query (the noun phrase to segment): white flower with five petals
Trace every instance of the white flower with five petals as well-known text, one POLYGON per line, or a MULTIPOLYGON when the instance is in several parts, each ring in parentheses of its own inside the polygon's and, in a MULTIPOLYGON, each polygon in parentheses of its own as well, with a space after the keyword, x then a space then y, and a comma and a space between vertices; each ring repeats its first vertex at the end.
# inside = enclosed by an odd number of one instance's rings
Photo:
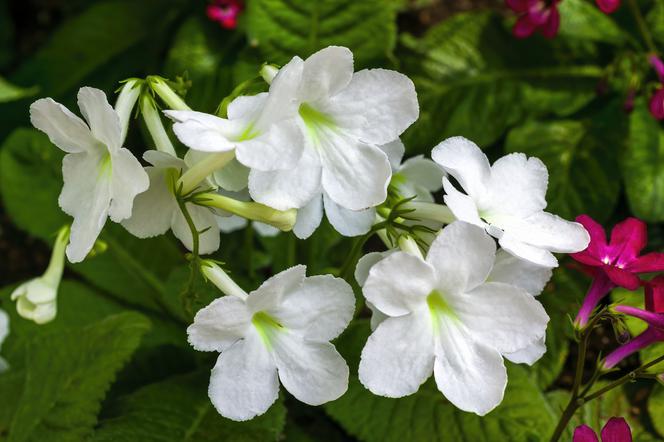
MULTIPOLYGON (((147 191, 142 193, 135 198, 132 216, 121 223, 131 234, 140 238, 148 238, 164 234, 170 229, 173 233, 189 250, 193 250, 193 237, 189 226, 179 206, 174 192, 178 175, 188 169, 185 161, 167 153, 154 150, 144 152, 144 159, 153 166, 144 167, 149 179, 149 187, 147 191)), ((186 207, 196 228, 200 231, 199 238, 199 253, 208 254, 218 250, 220 243, 220 234, 216 219, 216 214, 209 208, 200 206, 187 202, 186 207)))
POLYGON ((239 97, 229 106, 227 119, 186 111, 166 111, 176 122, 174 129, 179 139, 190 148, 209 152, 235 149, 238 160, 250 169, 249 190, 254 200, 279 210, 305 207, 315 199, 316 209, 322 207, 321 194, 340 207, 355 212, 383 203, 391 173, 387 156, 377 147, 395 139, 418 118, 419 109, 413 83, 405 76, 393 71, 381 69, 364 70, 354 73, 352 53, 347 48, 331 46, 318 52, 304 60, 296 56, 278 72, 271 84, 269 93, 239 97))
POLYGON ((442 142, 433 149, 431 158, 459 183, 465 194, 456 189, 447 176, 442 180, 445 193, 444 201, 457 219, 485 228, 488 233, 497 238, 501 247, 513 255, 542 266, 555 267, 559 264, 551 252, 572 253, 584 250, 591 239, 581 224, 567 221, 557 216, 543 211, 547 204, 545 199, 548 182, 548 172, 545 165, 536 157, 527 158, 523 153, 513 153, 500 158, 491 166, 485 154, 472 142, 462 137, 452 137, 442 142))
POLYGON ((343 280, 327 275, 305 277, 305 266, 298 265, 273 276, 247 296, 226 296, 217 299, 197 313, 193 323, 188 329, 189 342, 196 350, 221 352, 211 376, 209 388, 210 399, 221 415, 234 420, 243 421, 264 413, 278 397, 280 383, 298 400, 311 405, 319 405, 338 398, 347 390, 349 369, 346 363, 329 341, 339 335, 351 320, 354 309, 354 298, 351 287, 343 280))
POLYGON ((507 382, 503 356, 526 348, 543 338, 549 318, 540 303, 523 289, 509 284, 487 281, 495 261, 496 248, 494 242, 482 229, 464 222, 455 222, 444 229, 430 247, 426 259, 403 252, 394 253, 373 266, 363 288, 365 299, 388 318, 381 321, 363 348, 359 371, 360 381, 373 393, 389 397, 402 397, 416 392, 421 384, 434 374, 438 388, 452 403, 463 410, 483 415, 495 408, 502 400, 507 382))
POLYGON ((52 143, 67 153, 63 160, 62 168, 64 184, 59 200, 60 207, 74 219, 71 229, 70 241, 66 252, 70 262, 81 262, 92 248, 108 217, 115 222, 131 217, 134 197, 148 188, 148 177, 139 162, 130 151, 123 147, 121 124, 117 113, 109 104, 105 94, 98 89, 83 87, 78 92, 78 105, 88 124, 60 104, 49 98, 37 100, 30 107, 31 122, 35 127, 48 135, 52 143))

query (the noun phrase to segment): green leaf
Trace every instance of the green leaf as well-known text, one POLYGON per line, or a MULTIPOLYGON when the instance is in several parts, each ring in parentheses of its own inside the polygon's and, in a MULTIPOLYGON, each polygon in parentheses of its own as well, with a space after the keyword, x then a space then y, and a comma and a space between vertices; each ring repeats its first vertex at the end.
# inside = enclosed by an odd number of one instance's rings
POLYGON ((629 205, 634 215, 644 220, 651 222, 664 221, 664 132, 658 122, 650 114, 644 100, 637 100, 637 104, 629 119, 629 136, 627 144, 622 160, 622 168, 629 205))
POLYGON ((600 221, 606 221, 617 201, 620 185, 618 178, 618 163, 616 158, 615 143, 607 144, 599 137, 601 132, 588 123, 572 120, 537 122, 532 121, 509 131, 505 147, 507 152, 522 152, 530 156, 535 156, 543 161, 549 170, 549 185, 547 193, 548 206, 547 210, 564 218, 573 219, 577 216, 585 213, 600 221))
POLYGON ((91 434, 96 423, 101 401, 119 369, 124 365, 138 346, 142 336, 150 328, 150 323, 144 316, 134 313, 126 313, 111 317, 81 329, 68 330, 37 337, 30 343, 27 355, 26 383, 10 428, 9 442, 34 441, 71 441, 82 440, 91 434))
MULTIPOLYGON (((58 208, 58 196, 62 187, 61 164, 63 154, 57 147, 53 146, 45 135, 36 130, 19 128, 7 138, 0 152, 0 190, 6 211, 17 226, 31 234, 50 243, 56 231, 63 225, 72 221, 58 208)), ((107 252, 71 267, 95 285, 132 304, 144 306, 154 310, 169 311, 177 318, 178 312, 168 308, 164 299, 167 295, 164 281, 174 266, 181 263, 182 258, 177 247, 165 237, 142 240, 133 237, 120 226, 109 221, 101 236, 109 245, 107 252)))
MULTIPOLYGON (((554 416, 542 392, 522 367, 508 364, 509 381, 504 400, 497 409, 483 417, 461 411, 448 402, 436 388, 432 379, 425 383, 416 394, 400 399, 391 399, 373 395, 361 385, 356 375, 351 375, 348 392, 339 399, 326 405, 325 409, 348 432, 364 442, 378 441, 383 442, 412 440, 441 441, 469 440, 474 442, 506 440, 515 442, 541 440, 541 434, 548 434, 553 430, 554 416)), ((340 339, 338 346, 352 367, 359 359, 359 353, 369 332, 367 322, 361 321, 352 326, 340 339)), ((357 373, 355 369, 351 368, 351 373, 357 373)))
POLYGON ((37 87, 28 88, 24 88, 16 86, 10 83, 1 77, 0 78, 0 103, 3 103, 20 99, 32 96, 37 92, 37 87))
POLYGON ((562 17, 558 36, 562 38, 567 38, 576 39, 584 41, 593 41, 620 45, 626 41, 627 36, 610 16, 602 12, 594 3, 583 0, 566 0, 558 4, 559 13, 562 17))
POLYGON ((650 415, 652 423, 659 434, 664 437, 664 387, 658 383, 653 390, 648 400, 648 411, 650 415))
POLYGON ((178 6, 183 4, 180 0, 146 0, 138 2, 129 0, 112 0, 92 4, 88 9, 78 16, 65 22, 60 28, 56 30, 46 44, 28 61, 19 67, 11 79, 21 84, 39 84, 43 93, 50 96, 58 96, 79 85, 84 78, 96 69, 144 39, 153 36, 156 32, 169 24, 178 14, 178 6))
POLYGON ((110 415, 102 420, 91 441, 95 442, 114 441, 168 442, 191 441, 218 441, 257 442, 278 440, 284 428, 286 410, 281 400, 274 404, 267 413, 248 422, 234 422, 220 416, 213 407, 207 395, 207 386, 209 379, 209 372, 205 372, 177 377, 144 387, 132 394, 122 398, 112 406, 110 415))
POLYGON ((433 145, 450 136, 463 135, 483 147, 493 143, 510 127, 528 117, 549 114, 564 116, 575 112, 595 97, 594 84, 602 74, 602 68, 588 64, 584 58, 577 64, 570 64, 570 60, 558 61, 552 47, 543 42, 518 40, 508 33, 496 17, 488 13, 468 13, 457 15, 430 29, 421 40, 405 34, 401 40, 409 50, 404 56, 404 71, 413 78, 417 88, 421 111, 420 119, 407 131, 405 142, 419 152, 429 151, 433 145))
POLYGON ((647 14, 646 19, 648 27, 654 38, 660 45, 664 45, 664 0, 655 0, 653 5, 651 9, 647 14))
POLYGON ((382 0, 323 0, 319 1, 301 0, 254 0, 249 2, 246 14, 249 39, 252 44, 258 46, 268 62, 284 64, 295 55, 305 57, 329 45, 345 46, 353 50, 356 67, 365 67, 376 61, 390 56, 396 42, 396 11, 393 5, 382 0))

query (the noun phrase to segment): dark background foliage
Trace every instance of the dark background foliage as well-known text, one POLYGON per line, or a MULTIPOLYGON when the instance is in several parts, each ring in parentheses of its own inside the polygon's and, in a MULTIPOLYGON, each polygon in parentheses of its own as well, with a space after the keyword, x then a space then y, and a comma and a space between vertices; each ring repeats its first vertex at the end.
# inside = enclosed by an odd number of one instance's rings
MULTIPOLYGON (((533 367, 509 365, 510 380, 504 404, 483 419, 454 409, 429 382, 415 395, 397 401, 373 396, 352 375, 349 392, 335 402, 314 409, 297 402, 285 393, 266 415, 247 423, 233 423, 218 416, 207 399, 206 386, 214 356, 190 350, 184 331, 191 318, 182 307, 182 298, 200 307, 219 295, 189 270, 179 245, 170 235, 141 242, 116 225, 108 225, 101 236, 109 250, 81 264, 69 266, 60 291, 58 319, 39 327, 18 317, 8 295, 16 284, 44 271, 55 231, 68 220, 56 204, 61 184, 60 151, 29 125, 28 106, 37 97, 49 96, 75 110, 76 89, 84 85, 101 88, 111 96, 122 79, 157 74, 185 81, 187 102, 197 110, 212 112, 236 84, 255 76, 263 61, 281 64, 294 55, 306 56, 332 43, 352 48, 357 68, 385 66, 406 73, 416 82, 422 115, 403 137, 409 155, 426 154, 445 137, 462 134, 482 146, 492 159, 513 150, 540 157, 549 167, 548 210, 569 219, 586 212, 608 226, 630 215, 649 222, 650 250, 662 250, 664 243, 664 129, 647 111, 647 100, 655 84, 633 16, 625 5, 610 17, 601 13, 590 0, 564 0, 560 5, 562 23, 559 35, 551 41, 538 36, 519 41, 509 33, 513 18, 500 0, 248 0, 237 30, 225 30, 206 18, 204 0, 0 0, 0 284, 0 306, 11 314, 12 333, 2 350, 12 369, 0 377, 0 440, 19 441, 220 441, 349 441, 534 441, 548 439, 567 397, 575 348, 569 323, 589 283, 563 263, 541 297, 552 319, 547 336, 548 354, 533 367), (632 91, 636 96, 633 113, 624 112, 624 102, 632 91)), ((299 242, 290 234, 261 238, 251 228, 223 237, 219 257, 245 289, 255 288, 264 278, 296 263, 308 264, 308 273, 338 272, 355 240, 340 237, 325 223, 308 242, 299 242)), ((587 405, 570 428, 582 421, 598 429, 610 415, 628 418, 638 441, 660 440, 664 432, 664 388, 640 381, 587 405)), ((355 374, 361 347, 369 331, 365 311, 336 342, 355 374)), ((637 1, 659 48, 664 48, 664 0, 637 1)), ((137 119, 125 143, 138 154, 153 145, 137 119)), ((595 337, 590 359, 618 344, 607 323, 595 337)), ((662 344, 624 362, 627 368, 662 353, 662 344)), ((639 295, 620 291, 612 296, 638 305, 639 295)), ((639 323, 628 323, 631 333, 639 332, 639 323)))

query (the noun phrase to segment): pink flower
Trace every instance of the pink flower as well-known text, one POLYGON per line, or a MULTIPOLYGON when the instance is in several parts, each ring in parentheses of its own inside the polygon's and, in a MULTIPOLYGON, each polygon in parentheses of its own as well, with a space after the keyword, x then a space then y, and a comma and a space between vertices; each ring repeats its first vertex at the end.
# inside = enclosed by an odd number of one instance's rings
POLYGON ((506 0, 506 5, 519 15, 519 16, 513 28, 513 35, 518 38, 526 38, 532 35, 536 31, 538 31, 547 38, 552 38, 557 34, 560 23, 560 16, 556 5, 563 0, 506 0))
MULTIPOLYGON (((602 442, 632 442, 632 437, 630 428, 625 419, 617 417, 612 417, 604 426, 601 433, 602 442)), ((593 430, 586 425, 581 425, 576 428, 573 437, 573 442, 600 442, 593 430)))
POLYGON ((660 81, 660 82, 664 83, 664 61, 663 61, 657 56, 653 54, 649 56, 649 61, 656 73, 660 81))
POLYGON ((212 4, 208 5, 206 9, 206 14, 210 20, 217 22, 225 29, 234 29, 237 25, 237 19, 243 7, 241 0, 214 0, 212 4))
POLYGON ((648 328, 642 333, 627 343, 615 350, 606 357, 603 366, 606 370, 612 368, 625 358, 634 353, 656 342, 664 341, 664 276, 659 276, 650 281, 645 284, 645 310, 629 306, 622 305, 615 307, 616 311, 642 320, 648 324, 648 328))
POLYGON ((610 14, 616 11, 619 7, 621 3, 621 0, 595 0, 596 3, 600 10, 606 14, 610 14))
POLYGON ((641 256, 640 252, 647 244, 647 228, 644 222, 635 218, 628 218, 615 226, 611 233, 611 241, 607 244, 605 232, 601 225, 586 215, 581 215, 575 220, 584 226, 590 235, 591 240, 589 246, 582 252, 571 254, 571 257, 583 265, 587 271, 593 275, 594 279, 575 321, 577 326, 582 327, 586 324, 593 310, 601 299, 613 288, 619 286, 632 290, 636 289, 642 284, 638 274, 664 270, 664 253, 649 253, 641 256))
POLYGON ((660 86, 655 92, 651 98, 649 104, 649 110, 653 117, 659 120, 664 120, 664 86, 660 86))

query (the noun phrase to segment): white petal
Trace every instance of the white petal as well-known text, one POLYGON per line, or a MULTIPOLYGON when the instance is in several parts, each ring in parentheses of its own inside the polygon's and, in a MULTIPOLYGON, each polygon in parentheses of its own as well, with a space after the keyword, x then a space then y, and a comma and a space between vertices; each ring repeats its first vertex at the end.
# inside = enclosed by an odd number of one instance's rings
POLYGON ((76 153, 85 152, 89 150, 97 150, 98 141, 94 138, 85 122, 62 105, 49 98, 46 98, 35 101, 30 107, 30 120, 34 127, 47 134, 51 142, 67 153, 76 153))
POLYGON ((281 324, 290 330, 294 330, 306 339, 318 341, 329 341, 337 337, 348 325, 353 315, 355 308, 355 299, 351 287, 342 279, 327 275, 320 275, 306 278, 303 283, 294 291, 284 293, 281 305, 274 311, 281 324))
POLYGON ((392 172, 387 156, 377 147, 363 143, 334 130, 326 130, 319 137, 319 150, 323 167, 321 183, 328 196, 338 204, 350 210, 361 210, 378 205, 385 201, 387 194, 387 188, 392 172))
POLYGON ((104 92, 98 89, 87 87, 82 87, 78 93, 78 104, 81 111, 88 123, 92 133, 96 139, 101 141, 111 153, 122 146, 122 136, 119 118, 113 107, 109 104, 106 96, 104 92))
POLYGON ((239 216, 233 215, 231 216, 216 216, 217 224, 221 232, 225 233, 229 233, 243 229, 247 226, 248 222, 245 218, 239 216))
POLYGON ((405 152, 405 147, 403 143, 400 138, 396 138, 396 139, 388 143, 384 144, 378 146, 387 156, 393 171, 396 171, 400 165, 405 152))
POLYGON ((397 398, 415 393, 419 388, 432 374, 434 359, 434 342, 431 328, 426 311, 418 314, 413 313, 397 318, 388 318, 382 322, 371 335, 362 351, 359 369, 359 378, 363 385, 373 393, 382 396, 397 398))
POLYGON ((243 340, 237 342, 227 350, 220 355, 215 366, 212 370, 208 394, 217 411, 224 417, 238 421, 245 421, 266 412, 279 396, 279 384, 276 367, 272 358, 256 333, 251 333, 243 340))
POLYGON ((464 221, 482 227, 486 224, 480 219, 476 204, 471 197, 460 192, 451 184, 447 177, 443 177, 443 185, 445 192, 444 200, 446 204, 458 220, 464 221))
POLYGON ((434 162, 419 155, 405 161, 399 169, 399 175, 405 177, 408 181, 424 188, 431 192, 441 190, 444 173, 441 167, 434 162))
POLYGON ((374 208, 357 211, 348 210, 338 205, 324 193, 324 198, 323 196, 325 211, 328 219, 337 232, 350 237, 362 235, 370 231, 376 217, 376 213, 374 208))
POLYGON ((294 169, 265 172, 252 170, 249 175, 249 190, 252 198, 256 201, 279 210, 286 210, 292 208, 302 208, 320 191, 321 175, 321 170, 318 159, 306 148, 299 162, 294 169))
POLYGON ((371 303, 367 301, 366 304, 367 308, 371 311, 370 326, 371 330, 373 331, 383 322, 390 317, 386 315, 379 310, 371 303))
POLYGON ((234 296, 225 296, 217 299, 197 312, 193 324, 187 328, 188 340, 194 349, 200 351, 214 351, 223 352, 240 339, 246 335, 251 324, 251 313, 244 301, 234 296))
MULTIPOLYGON (((218 250, 220 243, 220 235, 216 220, 216 216, 210 209, 189 203, 186 206, 196 228, 199 232, 205 230, 199 237, 199 250, 200 254, 209 254, 218 250)), ((174 211, 172 223, 172 229, 174 234, 183 244, 189 251, 193 250, 193 239, 190 227, 179 209, 174 211)))
POLYGON ((490 164, 486 156, 474 142, 462 137, 451 137, 438 144, 432 151, 432 159, 437 163, 442 166, 444 170, 455 178, 466 192, 472 197, 477 200, 483 197, 487 190, 491 174, 490 164))
POLYGON ((314 101, 332 96, 336 94, 347 86, 353 77, 353 54, 348 48, 336 46, 330 46, 313 54, 304 61, 304 68, 302 74, 302 81, 299 92, 300 96, 303 101, 314 101))
POLYGON ((278 369, 279 378, 286 390, 299 400, 309 405, 319 405, 337 399, 347 391, 349 370, 345 361, 338 353, 333 345, 327 342, 314 342, 302 339, 290 333, 278 333, 273 341, 274 355, 278 369))
MULTIPOLYGON (((179 158, 168 153, 155 150, 146 150, 143 155, 143 159, 154 166, 163 169, 172 168, 178 170, 178 171, 186 169, 188 163, 179 158)), ((193 151, 196 155, 205 156, 209 155, 199 152, 189 150, 185 156, 185 160, 189 154, 193 151)))
POLYGON ((487 212, 506 213, 513 216, 524 217, 543 210, 546 206, 545 198, 548 182, 548 172, 545 165, 536 157, 527 158, 523 153, 512 153, 497 160, 491 168, 491 177, 488 187, 487 205, 483 207, 487 212))
POLYGON ((271 312, 277 312, 280 305, 285 294, 296 291, 302 284, 306 275, 306 266, 302 265, 296 265, 285 270, 271 277, 262 283, 260 287, 250 293, 247 300, 247 304, 252 312, 266 311, 271 312))
POLYGON ((502 356, 496 350, 475 342, 458 326, 451 321, 443 321, 438 337, 439 343, 437 347, 434 368, 434 375, 438 388, 451 403, 462 410, 475 413, 482 416, 494 409, 502 401, 507 383, 507 375, 502 356))
MULTIPOLYGON (((146 191, 149 186, 149 180, 148 176, 139 162, 130 151, 125 148, 122 148, 111 154, 112 170, 112 177, 111 190, 112 198, 109 210, 109 216, 114 222, 118 222, 131 216, 134 199, 139 194, 146 191)), ((155 216, 160 216, 156 212, 155 216)))
POLYGON ((450 295, 448 300, 454 313, 466 326, 470 335, 478 342, 495 349, 502 353, 511 353, 526 347, 536 340, 544 336, 549 318, 541 304, 524 290, 520 288, 506 284, 493 282, 484 284, 467 293, 455 296, 450 295))
POLYGON ((323 211, 323 200, 320 195, 316 195, 305 206, 298 210, 297 217, 293 232, 299 239, 307 239, 318 227, 322 219, 323 211))
POLYGON ((0 374, 5 372, 9 369, 9 365, 6 360, 1 357, 0 358, 0 374))
POLYGON ((248 123, 242 120, 234 121, 227 120, 205 113, 194 111, 180 111, 168 110, 164 112, 167 116, 175 121, 173 128, 176 135, 181 142, 192 149, 207 152, 219 152, 228 151, 234 149, 236 144, 233 140, 237 139, 243 132, 248 127, 248 123))
POLYGON ((552 268, 557 267, 558 263, 554 255, 550 252, 544 249, 533 246, 521 241, 517 232, 512 233, 506 232, 499 238, 499 243, 502 248, 509 253, 519 258, 540 266, 552 268))
POLYGON ((496 254, 495 263, 487 281, 504 283, 520 287, 533 296, 538 296, 542 291, 552 275, 552 271, 550 268, 536 265, 522 259, 516 257, 501 249, 496 254))
POLYGON ((382 69, 367 69, 355 73, 349 85, 330 100, 323 111, 330 114, 344 129, 349 131, 364 142, 378 145, 385 144, 395 139, 417 120, 420 112, 414 85, 408 77, 395 71, 382 69))
POLYGON ((252 227, 260 236, 268 238, 274 237, 280 234, 281 230, 271 225, 256 221, 252 222, 252 227))
POLYGON ((236 154, 238 161, 249 168, 264 171, 291 169, 297 164, 301 157, 304 146, 304 139, 300 128, 294 119, 286 119, 274 123, 267 128, 264 133, 248 140, 238 142, 236 146, 236 154))
POLYGON ((165 170, 153 167, 145 167, 150 183, 147 191, 138 195, 133 202, 133 208, 131 217, 122 221, 122 225, 133 235, 139 238, 148 238, 164 234, 171 228, 171 224, 175 211, 179 209, 174 196, 168 187, 166 180, 165 170))
POLYGON ((9 334, 9 318, 8 314, 4 311, 0 309, 0 347, 9 334))
POLYGON ((227 109, 228 120, 241 120, 252 121, 257 119, 260 115, 261 111, 265 106, 269 94, 265 92, 254 95, 242 95, 237 97, 230 102, 227 109))
POLYGON ((373 266, 363 287, 363 293, 367 300, 373 304, 384 313, 390 316, 401 316, 418 309, 426 302, 426 298, 436 286, 436 277, 434 269, 424 261, 419 258, 404 252, 396 252, 373 266))
POLYGON ((486 234, 483 229, 468 223, 457 221, 444 228, 431 245, 427 255, 426 260, 436 271, 439 278, 439 288, 454 293, 464 292, 478 286, 484 282, 492 269, 495 257, 496 247, 493 239, 486 234))
POLYGON ((304 61, 299 57, 295 56, 285 65, 280 69, 270 85, 268 96, 256 125, 261 130, 267 129, 273 122, 296 116, 300 103, 298 95, 302 79, 304 65, 304 61))
POLYGON ((111 182, 110 173, 104 170, 104 157, 98 154, 78 153, 65 155, 62 166, 64 183, 58 202, 61 208, 68 214, 74 217, 71 229, 70 242, 67 248, 67 256, 70 262, 79 262, 84 259, 93 246, 106 221, 111 200, 111 182))
POLYGON ((370 271, 373 266, 397 250, 398 249, 393 249, 385 252, 370 252, 363 256, 358 260, 354 274, 354 276, 361 288, 365 283, 370 271))
POLYGON ((212 177, 215 184, 225 190, 237 192, 247 188, 248 184, 249 168, 243 165, 235 158, 234 158, 222 168, 215 171, 212 177))
POLYGON ((495 224, 504 229, 506 234, 514 235, 521 241, 530 245, 554 252, 567 253, 573 253, 581 251, 587 247, 590 240, 589 234, 581 224, 564 220, 556 215, 545 212, 538 212, 524 219, 519 219, 515 217, 509 217, 501 220, 495 224))
POLYGON ((510 353, 503 353, 503 356, 510 361, 514 363, 524 363, 530 365, 532 365, 540 359, 546 352, 545 337, 543 337, 523 349, 510 353))

